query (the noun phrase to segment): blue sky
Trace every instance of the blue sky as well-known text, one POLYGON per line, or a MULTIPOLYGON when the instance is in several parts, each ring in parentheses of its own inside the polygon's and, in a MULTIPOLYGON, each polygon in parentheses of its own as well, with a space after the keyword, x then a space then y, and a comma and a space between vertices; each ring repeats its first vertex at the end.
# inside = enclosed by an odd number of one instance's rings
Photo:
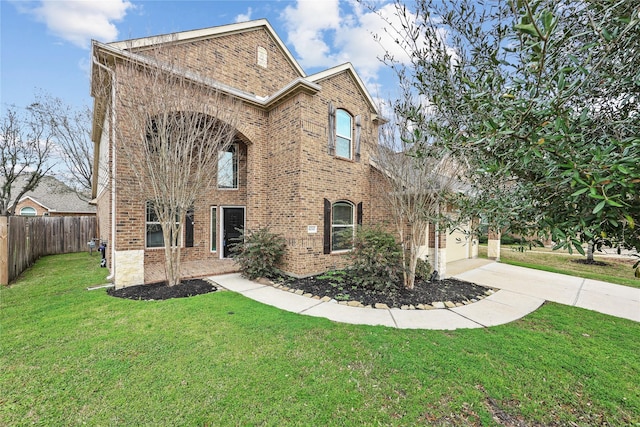
MULTIPOLYGON (((345 62, 352 63, 374 98, 389 98, 395 84, 389 71, 377 58, 383 55, 383 50, 373 38, 372 33, 383 34, 384 24, 381 19, 352 0, 267 0, 242 1, 212 0, 207 1, 67 0, 0 0, 0 99, 3 110, 10 105, 21 107, 28 105, 40 91, 56 96, 72 106, 93 105, 89 92, 90 40, 94 39, 105 42, 197 29, 256 19, 266 18, 308 75, 345 62)), ((389 17, 393 16, 393 7, 390 0, 373 0, 389 17)), ((394 49, 394 42, 387 38, 382 41, 387 48, 394 49)))

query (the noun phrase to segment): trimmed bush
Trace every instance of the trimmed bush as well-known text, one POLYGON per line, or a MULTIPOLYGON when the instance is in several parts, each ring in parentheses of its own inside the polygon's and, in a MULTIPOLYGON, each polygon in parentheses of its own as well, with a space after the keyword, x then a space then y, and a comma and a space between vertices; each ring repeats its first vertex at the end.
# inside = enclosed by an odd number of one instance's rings
POLYGON ((273 277, 278 274, 278 267, 285 252, 286 245, 284 237, 280 235, 272 233, 266 228, 262 228, 255 231, 243 231, 240 237, 234 240, 234 244, 231 250, 234 256, 234 260, 239 264, 242 275, 252 280, 261 277, 273 277))
POLYGON ((430 276, 431 272, 431 266, 429 262, 421 258, 418 258, 416 266, 415 273, 416 279, 419 279, 428 280, 430 276))
POLYGON ((402 251, 394 236, 380 228, 358 228, 354 240, 354 249, 348 255, 352 262, 350 272, 355 284, 362 287, 381 291, 398 285, 402 280, 402 251))

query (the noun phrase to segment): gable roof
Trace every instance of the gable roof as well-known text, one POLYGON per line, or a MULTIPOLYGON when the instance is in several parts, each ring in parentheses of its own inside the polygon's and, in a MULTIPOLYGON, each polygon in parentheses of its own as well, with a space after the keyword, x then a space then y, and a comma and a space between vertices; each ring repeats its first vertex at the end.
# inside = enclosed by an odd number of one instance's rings
POLYGON ((314 74, 307 77, 308 81, 316 83, 324 79, 326 79, 344 72, 347 72, 353 79, 359 89, 370 105, 371 109, 377 113, 378 109, 368 91, 351 63, 347 61, 347 63, 342 64, 320 72, 314 74))
MULTIPOLYGON (((26 193, 17 203, 29 199, 51 212, 61 213, 94 214, 96 210, 95 206, 90 205, 88 201, 81 199, 75 191, 65 184, 54 177, 48 176, 44 176, 36 188, 32 191, 26 193)), ((23 188, 26 182, 26 177, 20 176, 16 182, 16 188, 23 188)))
MULTIPOLYGON (((183 76, 192 81, 206 85, 249 103, 264 107, 268 107, 276 101, 286 95, 300 89, 313 93, 321 90, 320 86, 303 78, 296 78, 276 92, 266 97, 259 96, 255 94, 244 91, 189 70, 172 67, 171 71, 183 76)), ((111 44, 106 44, 94 41, 93 43, 94 47, 115 56, 135 61, 140 64, 162 67, 164 64, 160 63, 142 55, 125 50, 112 47, 111 44)))
POLYGON ((321 89, 319 81, 346 71, 352 76, 358 88, 370 105, 371 110, 378 114, 378 109, 365 86, 351 63, 346 63, 312 75, 307 75, 266 19, 260 19, 251 21, 206 28, 108 43, 93 41, 93 51, 100 50, 113 56, 131 59, 152 65, 150 61, 142 55, 137 55, 135 51, 163 43, 184 43, 261 29, 265 30, 276 43, 288 61, 301 77, 295 79, 276 92, 266 97, 261 97, 218 82, 212 79, 206 78, 188 70, 183 71, 185 76, 201 83, 207 84, 231 95, 258 106, 268 107, 283 97, 297 90, 303 90, 314 93, 321 89))
POLYGON ((265 29, 278 45, 287 59, 300 75, 304 77, 305 73, 286 46, 278 36, 273 28, 266 19, 255 20, 200 29, 134 39, 108 43, 107 45, 120 50, 136 50, 164 43, 180 43, 189 42, 249 31, 261 28, 265 29))
MULTIPOLYGON (((343 72, 348 72, 373 112, 373 120, 384 122, 375 103, 351 63, 346 63, 312 75, 307 75, 266 19, 245 22, 207 28, 108 43, 103 43, 92 40, 92 73, 91 94, 94 98, 94 113, 92 133, 94 148, 95 170, 98 168, 99 149, 102 132, 102 124, 105 119, 108 101, 105 95, 97 95, 94 91, 97 79, 97 68, 108 69, 111 62, 117 59, 134 61, 151 66, 163 66, 136 52, 152 46, 164 43, 184 43, 263 29, 274 40, 286 59, 296 71, 299 76, 268 96, 259 96, 225 84, 187 69, 177 71, 194 82, 210 86, 253 105, 264 108, 270 108, 281 100, 295 93, 302 92, 314 94, 321 90, 320 81, 343 72)), ((97 196, 97 179, 93 179, 92 197, 97 196)))

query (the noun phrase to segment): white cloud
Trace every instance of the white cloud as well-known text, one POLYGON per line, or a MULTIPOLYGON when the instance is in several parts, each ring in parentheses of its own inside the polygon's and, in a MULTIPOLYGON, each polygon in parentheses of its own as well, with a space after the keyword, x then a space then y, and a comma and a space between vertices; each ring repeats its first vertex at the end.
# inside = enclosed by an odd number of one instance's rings
POLYGON ((335 66, 335 57, 330 43, 331 37, 340 26, 339 0, 308 1, 298 0, 295 7, 287 6, 282 14, 288 34, 288 41, 294 48, 303 67, 326 67, 328 63, 335 66))
POLYGON ((292 45, 303 68, 313 68, 317 67, 328 68, 350 61, 357 70, 361 77, 369 87, 375 86, 380 72, 385 66, 379 59, 388 51, 403 62, 409 59, 396 42, 388 25, 378 14, 383 15, 398 28, 400 28, 399 20, 395 14, 395 4, 387 2, 378 4, 378 13, 375 13, 350 0, 331 0, 314 2, 305 0, 298 0, 295 6, 287 6, 282 15, 287 31, 287 43, 292 45), (374 34, 380 38, 377 42, 374 38, 374 34), (390 33, 384 31, 385 27, 389 29, 390 33))
POLYGON ((135 7, 129 0, 107 0, 93 1, 71 0, 49 1, 43 0, 35 7, 19 7, 19 11, 31 14, 39 21, 45 23, 49 31, 61 38, 83 48, 88 48, 91 38, 106 42, 116 40, 118 31, 114 23, 124 18, 128 10, 135 7))
POLYGON ((77 65, 79 70, 84 74, 88 81, 90 80, 91 64, 90 60, 86 57, 83 56, 82 58, 78 60, 77 65))
POLYGON ((250 21, 251 19, 252 12, 253 12, 251 7, 249 7, 246 14, 238 14, 235 19, 235 22, 243 22, 250 21))
POLYGON ((409 58, 395 41, 393 30, 389 28, 389 24, 382 19, 378 13, 385 17, 398 28, 398 18, 394 15, 395 7, 392 3, 379 8, 377 13, 369 11, 363 12, 357 15, 353 25, 346 25, 338 32, 335 45, 340 51, 340 58, 354 63, 357 67, 362 76, 366 81, 375 80, 380 68, 386 66, 379 60, 388 52, 403 62, 409 58))

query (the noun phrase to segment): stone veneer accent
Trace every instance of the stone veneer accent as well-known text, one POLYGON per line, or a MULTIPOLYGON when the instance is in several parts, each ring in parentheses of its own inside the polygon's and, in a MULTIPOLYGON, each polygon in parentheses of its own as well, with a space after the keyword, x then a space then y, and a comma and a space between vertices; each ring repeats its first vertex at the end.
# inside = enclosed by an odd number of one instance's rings
POLYGON ((117 267, 115 271, 115 278, 114 282, 117 289, 128 286, 139 285, 144 283, 144 250, 127 250, 123 251, 115 251, 115 263, 117 267))

